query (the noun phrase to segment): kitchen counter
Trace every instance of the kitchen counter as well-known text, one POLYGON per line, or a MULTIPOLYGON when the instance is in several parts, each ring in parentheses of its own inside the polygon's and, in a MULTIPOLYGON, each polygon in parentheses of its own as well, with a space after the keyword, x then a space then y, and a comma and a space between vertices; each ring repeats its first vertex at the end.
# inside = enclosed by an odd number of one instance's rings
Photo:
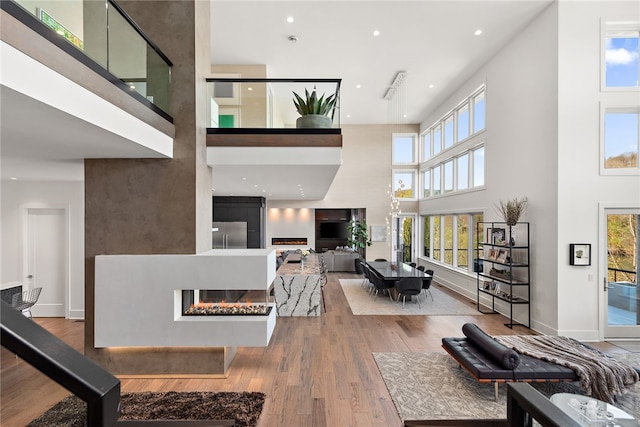
POLYGON ((320 254, 310 254, 302 261, 300 254, 290 254, 277 271, 273 286, 277 312, 277 316, 320 316, 322 311, 322 275, 320 254))

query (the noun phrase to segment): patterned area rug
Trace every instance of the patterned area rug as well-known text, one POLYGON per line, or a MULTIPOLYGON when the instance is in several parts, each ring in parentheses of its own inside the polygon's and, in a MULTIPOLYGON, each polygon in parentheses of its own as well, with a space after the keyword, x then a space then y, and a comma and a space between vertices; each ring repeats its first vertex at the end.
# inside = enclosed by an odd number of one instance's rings
POLYGON ((362 287, 363 279, 338 279, 341 285, 350 307, 353 315, 482 315, 477 310, 475 304, 471 301, 464 303, 450 296, 433 285, 430 289, 433 299, 429 295, 425 297, 424 293, 418 296, 420 305, 416 304, 416 297, 411 301, 407 300, 403 309, 402 302, 391 301, 388 295, 379 294, 375 299, 362 287))
MULTIPOLYGON (((250 392, 223 392, 219 393, 207 392, 176 392, 156 393, 146 392, 144 393, 125 393, 121 395, 121 415, 119 420, 212 420, 235 419, 235 426, 252 427, 256 426, 264 404, 265 397, 264 393, 250 392)), ((41 416, 29 423, 27 427, 84 427, 86 423, 86 403, 74 396, 70 396, 59 402, 41 416)))
MULTIPOLYGON (((438 353, 372 353, 402 421, 411 420, 442 419, 483 419, 506 418, 506 384, 499 384, 499 401, 494 401, 494 385, 478 382, 456 363, 448 354, 438 353)), ((620 397, 615 405, 640 419, 640 382, 626 394, 620 397)), ((539 391, 547 396, 557 393, 573 393, 582 394, 579 383, 537 383, 532 385, 539 391)), ((619 358, 634 366, 640 366, 640 359, 639 355, 625 354, 619 358)))

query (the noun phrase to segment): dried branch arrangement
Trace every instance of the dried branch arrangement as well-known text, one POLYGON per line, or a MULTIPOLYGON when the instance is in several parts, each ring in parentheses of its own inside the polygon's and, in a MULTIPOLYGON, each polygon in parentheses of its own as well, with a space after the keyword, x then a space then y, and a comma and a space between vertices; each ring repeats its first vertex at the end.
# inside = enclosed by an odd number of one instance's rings
POLYGON ((512 226, 516 224, 522 215, 527 209, 528 199, 524 197, 520 199, 516 198, 511 200, 504 201, 500 201, 496 208, 499 214, 501 215, 508 226, 512 226))

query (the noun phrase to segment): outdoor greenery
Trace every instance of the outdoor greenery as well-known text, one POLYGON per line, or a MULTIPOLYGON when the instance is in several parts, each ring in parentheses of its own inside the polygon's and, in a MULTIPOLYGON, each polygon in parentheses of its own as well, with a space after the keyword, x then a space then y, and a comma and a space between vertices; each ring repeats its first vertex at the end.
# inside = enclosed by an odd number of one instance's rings
MULTIPOLYGON (((608 268, 637 272, 636 271, 638 228, 638 215, 628 214, 611 214, 607 216, 608 242, 608 268)), ((637 283, 637 275, 632 273, 608 271, 608 281, 625 281, 633 283, 637 283)))

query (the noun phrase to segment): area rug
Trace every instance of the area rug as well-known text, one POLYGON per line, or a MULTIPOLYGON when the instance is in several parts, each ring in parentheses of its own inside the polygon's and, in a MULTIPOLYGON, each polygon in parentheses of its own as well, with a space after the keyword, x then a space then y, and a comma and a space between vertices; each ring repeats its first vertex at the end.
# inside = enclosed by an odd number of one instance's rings
POLYGON ((391 301, 388 295, 379 294, 376 298, 372 297, 362 285, 362 279, 338 279, 351 309, 353 315, 480 315, 475 306, 470 300, 467 304, 458 300, 439 290, 437 286, 432 285, 430 289, 433 299, 428 294, 425 299, 424 293, 418 296, 420 300, 420 307, 416 302, 415 296, 412 301, 407 300, 403 309, 402 302, 391 301))
MULTIPOLYGON (((489 383, 480 383, 472 377, 447 354, 439 353, 372 353, 376 363, 400 417, 403 422, 407 420, 446 419, 485 419, 506 418, 506 384, 499 384, 499 398, 497 403, 494 399, 494 385, 489 383)), ((640 382, 617 401, 615 405, 635 416, 640 418, 640 382)), ((582 394, 579 383, 532 383, 534 387, 547 397, 560 392, 582 394)), ((640 356, 625 354, 620 357, 634 366, 640 366, 640 356)))
MULTIPOLYGON (((155 420, 159 419, 170 420, 210 420, 235 419, 236 426, 255 427, 263 407, 265 398, 264 393, 252 392, 172 392, 158 393, 146 392, 144 393, 122 393, 121 398, 121 415, 119 420, 155 420)), ((27 427, 84 427, 86 422, 86 403, 74 396, 70 396, 59 402, 41 416, 29 423, 27 427)))

